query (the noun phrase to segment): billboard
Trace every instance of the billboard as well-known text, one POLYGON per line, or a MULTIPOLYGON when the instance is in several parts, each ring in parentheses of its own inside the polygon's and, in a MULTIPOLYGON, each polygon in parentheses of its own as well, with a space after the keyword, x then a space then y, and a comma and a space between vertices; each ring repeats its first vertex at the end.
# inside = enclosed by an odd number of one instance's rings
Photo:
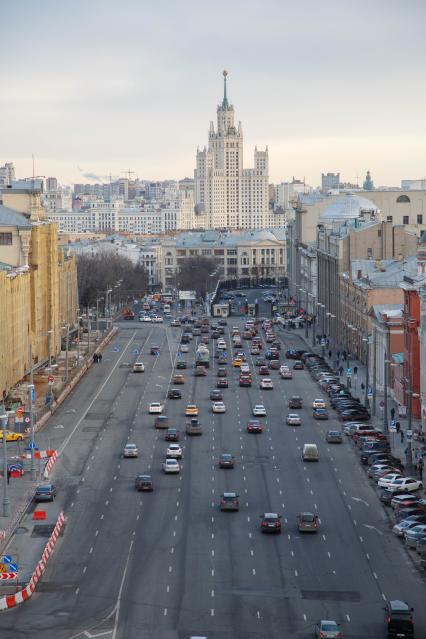
POLYGON ((195 301, 196 299, 196 292, 194 291, 189 291, 179 290, 179 300, 188 301, 195 301))

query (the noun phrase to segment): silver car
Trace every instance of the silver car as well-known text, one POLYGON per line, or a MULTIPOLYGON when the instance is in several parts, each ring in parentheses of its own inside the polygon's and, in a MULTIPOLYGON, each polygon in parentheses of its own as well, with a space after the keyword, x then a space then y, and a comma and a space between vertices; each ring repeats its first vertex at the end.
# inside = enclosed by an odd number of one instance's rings
POLYGON ((126 458, 133 458, 138 457, 139 452, 137 447, 135 444, 129 443, 127 444, 126 444, 123 450, 123 457, 126 458))
POLYGON ((426 525, 418 524, 409 530, 405 531, 404 536, 407 546, 415 548, 418 540, 426 536, 426 525))
POLYGON ((340 630, 340 626, 335 621, 329 620, 319 620, 315 626, 315 632, 314 636, 318 638, 325 639, 341 639, 343 636, 340 630))

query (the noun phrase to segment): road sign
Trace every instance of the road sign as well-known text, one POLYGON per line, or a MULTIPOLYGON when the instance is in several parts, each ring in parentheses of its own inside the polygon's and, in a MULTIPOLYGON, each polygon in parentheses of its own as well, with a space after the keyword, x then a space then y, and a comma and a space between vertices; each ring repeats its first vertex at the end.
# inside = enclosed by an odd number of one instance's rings
POLYGON ((396 424, 395 420, 391 420, 389 426, 389 431, 392 432, 397 432, 396 429, 396 424))
POLYGON ((390 424, 391 426, 396 428, 396 421, 395 419, 391 419, 390 422, 390 424))
POLYGON ((18 572, 18 565, 16 563, 12 562, 8 564, 9 572, 18 572))
POLYGON ((36 387, 32 386, 31 391, 31 400, 34 404, 36 397, 35 392, 35 388, 36 387))
POLYGON ((348 367, 346 371, 346 375, 349 377, 352 376, 352 368, 350 367, 348 367))
POLYGON ((412 430, 407 430, 406 433, 406 437, 408 441, 411 441, 412 440, 413 432, 412 430))
MULTIPOLYGON (((48 381, 49 383, 53 383, 54 381, 54 376, 50 375, 48 377, 48 381)), ((34 397, 33 400, 34 402, 35 395, 34 393, 34 397)))
POLYGON ((383 408, 384 408, 384 402, 382 399, 379 404, 380 407, 383 408))
POLYGON ((367 396, 369 399, 373 398, 373 391, 372 387, 368 387, 367 392, 367 396))
POLYGON ((35 449, 37 448, 36 444, 34 440, 33 440, 28 443, 28 447, 30 450, 35 449))
POLYGON ((326 341, 325 339, 321 339, 321 346, 325 346, 326 345, 326 341))
POLYGON ((25 417, 24 420, 25 423, 30 423, 30 419, 29 417, 25 417))
POLYGON ((139 354, 140 352, 141 351, 137 348, 136 348, 132 350, 133 354, 139 354))
POLYGON ((4 557, 3 555, 2 561, 3 563, 10 564, 13 560, 12 556, 10 555, 5 555, 4 557))
POLYGON ((0 572, 0 580, 8 580, 17 579, 18 575, 18 572, 0 572))

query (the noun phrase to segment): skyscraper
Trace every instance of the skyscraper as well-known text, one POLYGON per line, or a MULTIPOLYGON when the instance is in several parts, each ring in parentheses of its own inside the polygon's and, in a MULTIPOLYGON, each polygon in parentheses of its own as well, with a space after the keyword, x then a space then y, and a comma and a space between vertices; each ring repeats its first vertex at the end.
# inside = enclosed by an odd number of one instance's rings
POLYGON ((197 151, 195 173, 195 215, 204 216, 206 228, 264 228, 271 225, 271 217, 268 205, 268 148, 261 152, 256 147, 254 153, 254 169, 243 169, 243 135, 241 122, 236 126, 234 122, 234 108, 227 99, 227 71, 223 71, 224 91, 222 102, 217 106, 217 130, 211 120, 208 141, 208 147, 197 151))

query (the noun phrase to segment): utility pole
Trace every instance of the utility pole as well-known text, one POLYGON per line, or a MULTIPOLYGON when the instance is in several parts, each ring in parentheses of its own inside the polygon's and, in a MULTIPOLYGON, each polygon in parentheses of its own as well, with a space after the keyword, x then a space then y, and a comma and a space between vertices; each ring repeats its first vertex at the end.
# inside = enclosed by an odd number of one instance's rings
POLYGON ((3 438, 3 485, 4 489, 3 500, 3 517, 9 517, 10 511, 10 507, 8 495, 8 467, 7 460, 7 432, 8 416, 5 412, 4 406, 2 406, 4 412, 0 416, 3 438))
POLYGON ((365 379, 365 395, 364 404, 367 409, 369 406, 368 389, 369 391, 369 351, 370 337, 367 333, 367 338, 365 338, 366 346, 366 356, 365 379))
POLYGON ((388 360, 387 358, 389 353, 385 352, 384 367, 384 414, 383 418, 384 420, 384 433, 387 434, 388 432, 388 391, 388 360))
POLYGON ((91 329, 91 325, 89 313, 90 312, 90 308, 88 305, 87 310, 87 318, 88 336, 88 355, 90 355, 90 347, 91 329))
POLYGON ((34 456, 34 417, 33 404, 34 398, 35 388, 34 384, 29 384, 28 387, 29 396, 30 418, 30 436, 31 448, 30 452, 31 458, 31 463, 30 467, 31 473, 31 480, 36 481, 35 457, 34 456))
POLYGON ((376 401, 377 383, 376 379, 377 375, 377 345, 376 332, 376 328, 374 328, 373 331, 373 370, 373 397, 372 401, 373 403, 372 408, 372 412, 373 416, 376 416, 376 401))

